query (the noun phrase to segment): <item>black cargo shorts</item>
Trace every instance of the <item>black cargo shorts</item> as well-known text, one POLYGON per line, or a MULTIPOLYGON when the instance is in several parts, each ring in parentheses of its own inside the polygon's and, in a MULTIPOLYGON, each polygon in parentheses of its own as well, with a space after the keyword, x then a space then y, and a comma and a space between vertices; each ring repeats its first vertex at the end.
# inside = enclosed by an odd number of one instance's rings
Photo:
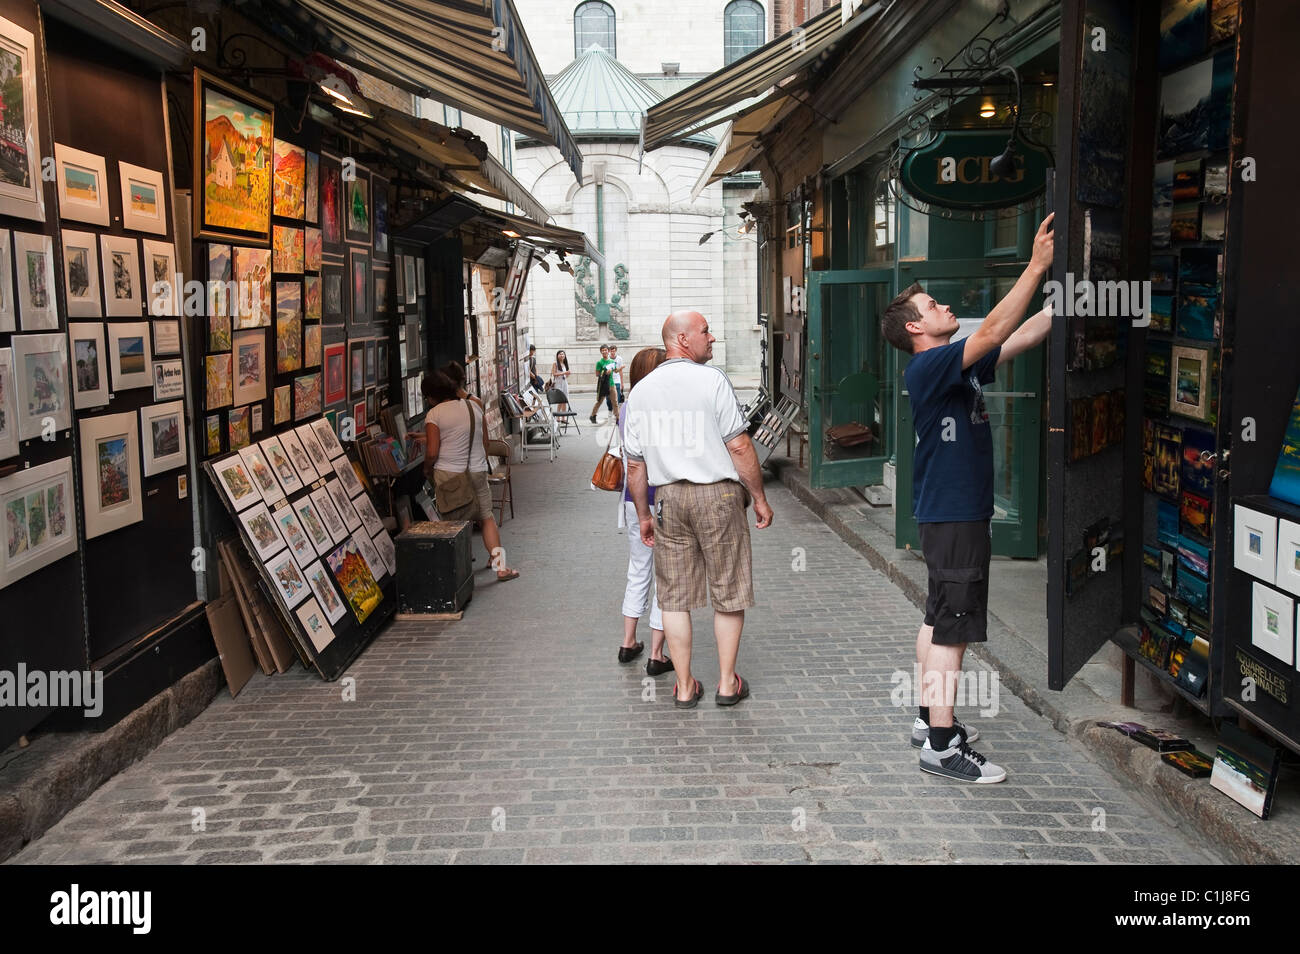
POLYGON ((964 522, 924 523, 918 524, 921 548, 928 570, 928 595, 925 610, 925 624, 934 627, 932 642, 938 646, 987 641, 987 607, 989 586, 988 579, 991 557, 990 520, 964 522))

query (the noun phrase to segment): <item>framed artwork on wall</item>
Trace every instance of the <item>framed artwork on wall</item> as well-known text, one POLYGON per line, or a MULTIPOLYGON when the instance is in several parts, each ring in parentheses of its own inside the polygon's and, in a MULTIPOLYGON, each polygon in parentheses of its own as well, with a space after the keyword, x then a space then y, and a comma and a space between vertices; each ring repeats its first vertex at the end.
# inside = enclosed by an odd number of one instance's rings
POLYGON ((325 253, 338 254, 341 250, 343 239, 343 187, 340 160, 338 156, 322 152, 320 158, 320 211, 319 222, 322 233, 323 249, 325 253))
POLYGON ((137 240, 130 237, 100 235, 104 295, 107 315, 111 317, 140 317, 144 299, 141 287, 137 240))
POLYGON ((227 439, 231 450, 238 450, 248 446, 251 442, 251 407, 247 406, 233 408, 227 412, 227 439))
POLYGON ((294 611, 311 641, 314 648, 318 654, 322 652, 332 643, 335 635, 315 597, 310 597, 294 611))
POLYGON ((49 235, 14 232, 14 252, 18 281, 17 291, 21 327, 25 331, 55 330, 60 325, 56 304, 53 244, 49 235))
POLYGON ((304 325, 303 368, 320 367, 322 358, 322 327, 317 324, 304 325))
POLYGON ((221 429, 220 414, 207 416, 204 420, 205 446, 206 456, 213 456, 221 452, 221 429))
POLYGON ((386 320, 389 315, 389 280, 390 276, 388 268, 374 267, 373 272, 373 305, 374 319, 381 322, 386 320))
POLYGON ((14 371, 13 352, 11 348, 0 348, 0 461, 17 455, 19 450, 16 395, 17 389, 14 371))
POLYGON ((341 342, 325 346, 323 362, 324 380, 324 403, 331 406, 348 398, 347 380, 346 343, 341 342))
POLYGON ((17 328, 17 313, 13 290, 10 231, 0 229, 0 332, 13 331, 17 328))
POLYGON ((321 271, 323 249, 321 229, 309 226, 304 229, 304 270, 311 272, 317 272, 321 271))
POLYGON ((114 391, 152 387, 151 364, 152 360, 149 339, 149 324, 145 322, 111 322, 108 326, 108 342, 112 387, 114 391))
POLYGON ((277 425, 288 422, 291 416, 291 400, 292 396, 291 385, 282 385, 275 388, 273 394, 273 423, 277 425))
POLYGON ((195 147, 192 167, 198 177, 201 169, 201 185, 194 189, 193 225, 196 238, 244 241, 262 245, 269 245, 272 204, 272 163, 274 111, 270 102, 225 83, 197 68, 193 78, 195 147))
POLYGON ((64 257, 65 288, 68 316, 73 317, 101 317, 103 313, 100 292, 98 237, 92 233, 64 229, 62 233, 64 257))
POLYGON ((46 218, 40 164, 43 156, 37 107, 34 35, 7 19, 0 18, 0 61, 4 70, 4 126, 21 131, 18 138, 25 139, 25 149, 0 167, 0 213, 43 222, 46 218))
POLYGON ((303 294, 304 300, 304 316, 307 321, 321 321, 322 317, 321 282, 320 277, 316 275, 306 275, 303 280, 304 290, 303 294))
POLYGON ((373 242, 372 246, 374 257, 377 261, 387 261, 389 257, 388 212, 388 181, 378 176, 372 176, 373 228, 373 242))
POLYGON ((321 275, 322 290, 321 299, 322 318, 325 324, 340 324, 345 321, 348 301, 346 271, 342 265, 323 264, 321 275))
POLYGON ((181 312, 179 307, 183 296, 183 280, 176 265, 175 247, 172 243, 149 240, 142 240, 143 264, 149 313, 155 316, 178 316, 181 312))
POLYGON ((1243 506, 1237 503, 1233 508, 1234 514, 1234 567, 1271 584, 1275 582, 1275 572, 1277 567, 1278 519, 1243 506))
POLYGON ((77 548, 76 511, 73 500, 73 464, 71 456, 15 472, 0 480, 0 589, 75 552, 77 548))
POLYGON ((107 196, 106 166, 104 157, 56 143, 55 148, 56 173, 60 219, 109 226, 110 214, 107 196))
POLYGON ((1300 524, 1286 519, 1279 519, 1277 523, 1275 576, 1274 581, 1278 587, 1292 594, 1300 596, 1300 524))
POLYGON ((99 322, 72 322, 68 326, 72 363, 71 381, 74 408, 79 410, 107 405, 109 398, 109 385, 108 370, 105 360, 105 341, 103 324, 99 322))
POLYGON ((305 163, 306 153, 303 148, 275 138, 273 172, 274 177, 273 194, 273 215, 298 219, 304 218, 305 206, 305 163))
POLYGON ((235 333, 233 337, 233 403, 237 405, 249 404, 265 400, 267 395, 266 333, 260 329, 246 329, 235 333))
POLYGON ((363 396, 365 384, 365 341, 355 341, 350 343, 350 395, 354 398, 363 396))
POLYGON ((272 471, 271 466, 259 445, 251 445, 240 450, 239 455, 251 479, 255 483, 261 498, 269 507, 285 497, 283 491, 272 471))
POLYGON ((1185 347, 1173 347, 1171 352, 1170 400, 1169 411, 1203 421, 1209 418, 1210 398, 1209 352, 1206 348, 1185 347))
POLYGON ((233 281, 232 247, 211 242, 208 247, 207 284, 208 297, 209 351, 221 351, 230 349, 231 317, 238 305, 238 293, 233 281))
POLYGON ((304 232, 302 228, 275 224, 273 228, 273 271, 278 273, 301 274, 304 270, 304 232))
POLYGON ((266 327, 271 326, 271 283, 272 267, 271 250, 234 247, 234 278, 244 293, 238 297, 248 297, 248 309, 243 311, 243 303, 239 302, 239 318, 235 326, 239 328, 266 327))
POLYGON ((357 166, 353 180, 344 182, 345 209, 343 217, 345 238, 347 242, 368 246, 372 244, 372 210, 369 173, 357 166))
POLYGON ((143 468, 145 476, 151 476, 185 465, 187 461, 185 431, 185 417, 183 401, 174 401, 140 408, 141 445, 143 450, 143 468))
POLYGON ((1291 666, 1295 660, 1294 602, 1287 596, 1256 580, 1252 584, 1252 625, 1251 644, 1291 666))
POLYGON ((351 289, 351 324, 368 324, 371 320, 370 289, 370 274, 369 255, 365 250, 349 249, 349 261, 351 289))
POLYGON ((302 367, 302 324, 301 283, 293 280, 292 282, 276 282, 276 311, 277 373, 285 373, 295 371, 302 367))
POLYGON ((164 177, 162 172, 119 161, 119 170, 123 215, 123 228, 161 235, 168 234, 164 177))
POLYGON ((61 333, 16 335, 11 339, 15 372, 18 439, 22 441, 43 436, 45 418, 52 418, 56 432, 70 427, 71 417, 68 377, 67 338, 61 333))
POLYGON ((81 443, 83 501, 85 517, 85 537, 89 539, 114 531, 142 520, 142 500, 137 423, 137 415, 132 412, 82 418, 79 423, 81 443))
POLYGON ((299 376, 294 379, 294 420, 302 420, 320 414, 322 410, 321 391, 321 372, 316 372, 311 374, 299 376))
POLYGON ((232 357, 231 352, 206 356, 205 381, 205 409, 212 410, 228 406, 233 402, 232 376, 232 357))
POLYGON ((316 152, 305 151, 304 176, 305 201, 304 206, 305 220, 310 223, 317 223, 319 218, 319 156, 316 152))

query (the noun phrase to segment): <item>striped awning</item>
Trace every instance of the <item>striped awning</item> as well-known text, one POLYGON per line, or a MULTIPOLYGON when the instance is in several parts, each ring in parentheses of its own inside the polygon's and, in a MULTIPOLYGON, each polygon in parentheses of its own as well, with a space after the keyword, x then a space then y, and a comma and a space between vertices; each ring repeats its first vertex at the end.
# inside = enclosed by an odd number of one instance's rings
POLYGON ((270 0, 284 6, 293 6, 311 16, 313 40, 330 56, 415 93, 458 108, 558 148, 580 182, 582 178, 582 155, 550 92, 511 0, 270 0))
POLYGON ((838 5, 678 93, 649 108, 642 120, 642 149, 648 151, 686 137, 702 129, 728 120, 743 102, 765 94, 820 58, 834 45, 886 10, 893 3, 877 2, 859 10, 845 22, 838 5))
POLYGON ((769 96, 749 106, 732 120, 721 134, 719 142, 691 192, 692 202, 710 184, 744 170, 761 151, 760 135, 799 105, 779 89, 769 96))

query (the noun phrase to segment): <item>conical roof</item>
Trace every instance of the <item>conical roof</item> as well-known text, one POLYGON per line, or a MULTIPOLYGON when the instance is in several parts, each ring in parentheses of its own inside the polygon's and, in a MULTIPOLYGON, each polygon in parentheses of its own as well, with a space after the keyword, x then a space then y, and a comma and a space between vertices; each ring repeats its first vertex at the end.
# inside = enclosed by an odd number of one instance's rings
MULTIPOLYGON (((642 113, 663 98, 602 48, 594 44, 562 70, 549 84, 552 95, 564 118, 566 124, 575 136, 591 139, 622 138, 639 138, 642 113)), ((701 133, 690 137, 689 142, 713 146, 717 141, 710 135, 701 133)))

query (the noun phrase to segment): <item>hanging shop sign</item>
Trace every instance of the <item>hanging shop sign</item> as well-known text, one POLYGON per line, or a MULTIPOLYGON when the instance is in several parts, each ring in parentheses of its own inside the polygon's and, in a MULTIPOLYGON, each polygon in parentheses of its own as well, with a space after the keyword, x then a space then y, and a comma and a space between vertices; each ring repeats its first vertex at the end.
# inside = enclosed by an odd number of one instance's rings
POLYGON ((1006 150, 1012 131, 1004 130, 942 130, 931 143, 910 152, 901 165, 902 184, 912 197, 938 207, 967 210, 995 209, 1013 206, 1036 196, 1045 189, 1047 170, 1052 163, 1050 153, 1018 137, 1009 157, 1015 171, 998 173, 1000 163, 994 163, 1006 150))

